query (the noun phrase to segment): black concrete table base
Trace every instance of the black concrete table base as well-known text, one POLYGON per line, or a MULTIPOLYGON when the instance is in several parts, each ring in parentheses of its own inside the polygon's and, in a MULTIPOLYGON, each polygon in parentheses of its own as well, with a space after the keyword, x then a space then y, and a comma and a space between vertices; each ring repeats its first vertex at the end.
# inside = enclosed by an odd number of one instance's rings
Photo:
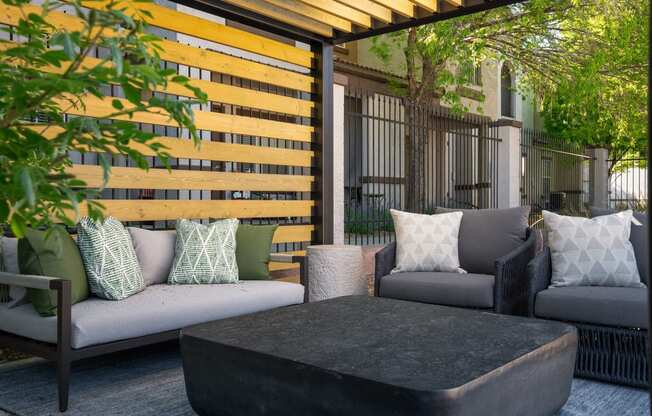
POLYGON ((564 405, 570 393, 577 343, 576 329, 566 324, 387 299, 364 297, 345 297, 317 303, 300 305, 209 323, 182 331, 181 345, 187 392, 193 408, 199 415, 233 416, 254 415, 354 415, 358 416, 409 415, 553 415, 564 405))

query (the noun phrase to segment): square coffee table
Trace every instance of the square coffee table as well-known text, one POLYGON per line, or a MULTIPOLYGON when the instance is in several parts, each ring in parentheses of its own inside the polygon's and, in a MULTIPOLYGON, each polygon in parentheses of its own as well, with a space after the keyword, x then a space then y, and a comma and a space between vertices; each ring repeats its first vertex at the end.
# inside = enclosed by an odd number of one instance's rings
POLYGON ((577 335, 574 327, 562 323, 501 315, 485 312, 363 296, 353 296, 294 306, 198 325, 182 331, 181 348, 187 393, 193 409, 200 415, 238 416, 243 415, 486 415, 554 415, 569 397, 577 345, 577 335))

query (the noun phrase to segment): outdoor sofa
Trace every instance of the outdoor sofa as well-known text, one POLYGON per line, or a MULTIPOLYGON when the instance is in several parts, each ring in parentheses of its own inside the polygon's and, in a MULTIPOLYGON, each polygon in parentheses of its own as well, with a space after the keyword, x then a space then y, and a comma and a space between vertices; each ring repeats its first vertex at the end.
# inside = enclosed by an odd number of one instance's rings
POLYGON ((149 286, 143 291, 120 301, 106 300, 95 297, 71 305, 71 282, 64 279, 4 272, 0 272, 0 284, 16 287, 54 290, 57 294, 57 315, 50 317, 41 317, 30 303, 10 307, 8 303, 0 303, 0 346, 51 360, 56 364, 60 412, 67 410, 71 361, 177 339, 182 328, 211 321, 305 302, 307 281, 303 257, 286 254, 271 254, 271 261, 300 264, 301 284, 270 280, 241 281, 235 284, 195 285, 179 285, 157 284, 149 286))
MULTIPOLYGON (((575 373, 577 376, 639 387, 647 387, 649 382, 647 355, 648 322, 647 295, 647 288, 623 287, 579 286, 550 288, 552 269, 550 248, 546 247, 528 264, 529 300, 529 316, 571 323, 577 327, 579 339, 575 373)), ((634 216, 643 226, 632 226, 630 237, 642 282, 649 285, 649 267, 647 260, 649 245, 647 239, 648 217, 643 213, 634 213, 634 216)), ((591 208, 592 217, 613 213, 607 209, 591 208)))
MULTIPOLYGON (((498 313, 512 315, 527 315, 528 308, 526 267, 535 254, 537 242, 536 234, 527 227, 528 207, 519 207, 508 209, 464 210, 459 233, 459 246, 460 266, 468 273, 464 274, 445 272, 408 272, 392 273, 396 263, 396 254, 397 246, 395 242, 388 244, 376 254, 374 292, 375 296, 433 304, 494 311, 498 313)), ((437 213, 451 211, 439 208, 437 213)))

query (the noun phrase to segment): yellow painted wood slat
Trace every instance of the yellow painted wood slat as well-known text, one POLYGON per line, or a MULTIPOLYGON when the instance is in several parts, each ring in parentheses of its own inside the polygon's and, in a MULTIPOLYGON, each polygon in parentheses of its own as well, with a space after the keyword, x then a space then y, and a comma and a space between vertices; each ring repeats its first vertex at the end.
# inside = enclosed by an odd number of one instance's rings
MULTIPOLYGON (((104 207, 105 215, 110 215, 122 221, 173 221, 179 218, 200 219, 243 218, 270 218, 311 217, 315 201, 287 201, 283 200, 273 201, 267 200, 263 201, 259 200, 98 200, 104 207)), ((80 210, 80 216, 87 215, 86 205, 81 205, 80 210)), ((294 234, 290 233, 286 238, 295 238, 298 231, 293 229, 294 234)), ((74 218, 74 214, 70 214, 70 218, 74 218)))
POLYGON ((334 0, 338 3, 355 9, 363 13, 365 13, 385 23, 392 23, 392 11, 388 8, 381 5, 370 0, 334 0))
MULTIPOLYGON (((288 70, 282 69, 213 51, 209 51, 167 40, 162 40, 157 43, 162 49, 159 53, 161 59, 172 62, 193 67, 197 67, 211 71, 223 73, 243 78, 306 92, 311 92, 314 81, 313 77, 288 70)), ((48 17, 48 22, 58 29, 79 30, 83 29, 82 21, 76 17, 58 12, 49 12, 48 17)), ((10 6, 0 3, 0 23, 14 26, 18 24, 20 13, 19 7, 10 6)), ((22 8, 27 13, 41 13, 41 6, 27 5, 22 8)), ((106 35, 111 36, 116 33, 107 30, 106 35)))
POLYGON ((338 16, 362 27, 371 28, 371 19, 370 15, 338 2, 334 0, 298 0, 301 2, 337 16, 338 16))
MULTIPOLYGON (((176 169, 171 170, 155 168, 144 171, 138 168, 128 167, 112 167, 107 188, 130 189, 157 189, 161 190, 172 189, 205 190, 222 191, 231 190, 254 191, 294 192, 311 192, 314 176, 223 172, 176 169)), ((103 170, 100 166, 90 165, 73 165, 65 171, 86 182, 86 186, 90 188, 101 188, 103 184, 103 170)))
MULTIPOLYGON (((197 129, 226 133, 231 133, 306 142, 311 142, 314 127, 263 119, 203 111, 194 111, 194 123, 197 129)), ((111 104, 112 100, 119 100, 123 105, 125 109, 134 108, 127 100, 110 97, 102 99, 89 95, 81 98, 85 108, 77 107, 72 107, 68 101, 62 98, 55 100, 66 113, 74 115, 93 117, 103 119, 112 119, 129 121, 166 126, 178 127, 177 123, 173 120, 162 110, 158 112, 139 112, 130 117, 126 115, 112 116, 116 111, 111 104)))
MULTIPOLYGON (((234 47, 265 56, 306 67, 311 67, 314 56, 312 52, 304 50, 288 44, 205 19, 152 3, 133 3, 129 1, 119 2, 119 6, 128 5, 124 13, 134 16, 137 10, 143 10, 152 13, 152 18, 142 16, 145 21, 152 25, 210 41, 234 47)), ((95 9, 105 8, 109 1, 102 1, 95 0, 84 2, 84 6, 95 9)))
POLYGON ((312 234, 315 229, 314 225, 287 225, 285 226, 279 226, 274 235, 273 239, 273 243, 284 243, 299 242, 312 241, 312 234))
POLYGON ((389 8, 393 10, 393 11, 406 17, 413 18, 414 16, 414 5, 408 0, 372 0, 376 3, 389 8))
MULTIPOLYGON (((190 140, 178 138, 159 136, 152 140, 165 146, 165 150, 171 157, 215 161, 224 161, 289 166, 312 167, 315 153, 311 151, 238 144, 202 140, 199 147, 194 146, 190 140)), ((147 156, 156 156, 148 146, 132 141, 129 146, 147 156)), ((51 139, 62 132, 61 128, 53 126, 46 129, 44 136, 51 139)), ((42 125, 33 125, 34 130, 41 132, 47 127, 42 125)))
POLYGON ((442 0, 456 7, 463 7, 464 5, 464 0, 442 0))
POLYGON ((433 13, 438 11, 438 0, 409 0, 415 5, 423 8, 430 12, 434 12, 433 13))
POLYGON ((159 53, 162 59, 173 62, 193 67, 197 67, 211 71, 223 73, 243 78, 306 92, 311 92, 315 79, 310 76, 286 70, 209 50, 201 49, 171 41, 165 41, 158 42, 164 50, 159 53))
POLYGON ((321 22, 328 25, 345 32, 352 32, 352 27, 351 22, 347 20, 330 13, 330 11, 326 12, 320 9, 315 8, 297 0, 266 0, 266 2, 272 5, 300 15, 304 16, 317 22, 321 22))
POLYGON ((223 0, 226 2, 237 6, 291 25, 326 37, 333 37, 333 31, 332 27, 306 17, 302 15, 283 10, 276 6, 272 5, 265 0, 223 0))
MULTIPOLYGON (((209 101, 241 106, 306 117, 311 117, 315 104, 310 101, 259 91, 203 80, 191 79, 189 85, 200 89, 207 94, 209 101)), ((166 88, 159 87, 155 91, 194 98, 192 91, 180 84, 171 82, 166 88)), ((102 65, 112 65, 97 58, 88 57, 83 61, 82 68, 90 69, 102 65)), ((40 69, 46 72, 63 74, 69 66, 65 65, 60 67, 48 66, 40 69)), ((17 44, 11 43, 9 44, 0 44, 0 50, 17 44)))

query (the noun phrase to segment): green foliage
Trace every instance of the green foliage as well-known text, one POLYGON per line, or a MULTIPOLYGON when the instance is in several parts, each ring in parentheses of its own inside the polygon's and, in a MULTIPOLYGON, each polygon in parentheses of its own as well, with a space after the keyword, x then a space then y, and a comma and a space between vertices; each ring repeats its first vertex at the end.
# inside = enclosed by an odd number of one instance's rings
POLYGON ((545 96, 542 113, 547 131, 572 142, 608 148, 612 159, 611 172, 622 164, 617 163, 624 158, 645 157, 647 146, 647 65, 649 4, 646 0, 621 3, 619 8, 611 13, 594 19, 592 25, 602 39, 608 39, 608 43, 594 45, 589 56, 571 73, 569 78, 562 80, 553 92, 545 96))
POLYGON ((458 87, 470 86, 474 68, 484 62, 492 64, 507 63, 519 76, 518 90, 543 100, 563 82, 571 86, 577 72, 587 68, 587 62, 593 60, 596 54, 610 66, 609 70, 626 69, 629 75, 638 70, 637 76, 646 74, 636 66, 627 66, 633 61, 646 59, 646 54, 637 49, 628 49, 631 43, 646 40, 647 1, 642 0, 530 0, 522 3, 431 24, 390 35, 374 38, 371 51, 381 59, 387 60, 400 58, 404 64, 406 81, 394 82, 399 92, 413 103, 429 103, 435 98, 459 111, 468 111, 458 92, 458 87), (626 10, 636 10, 642 12, 638 17, 619 22, 626 10), (609 52, 620 55, 619 59, 611 60, 609 52))
POLYGON ((18 41, 0 41, 0 184, 0 224, 8 224, 16 236, 22 236, 26 228, 61 223, 73 225, 70 212, 78 212, 80 203, 88 201, 88 214, 94 218, 102 218, 102 206, 93 201, 100 190, 84 189, 85 183, 65 172, 71 164, 68 154, 72 151, 97 152, 104 172, 105 185, 110 173, 110 165, 105 153, 127 155, 139 168, 148 169, 148 162, 142 154, 131 147, 130 143, 144 144, 167 165, 165 148, 153 141, 153 134, 143 132, 130 120, 136 112, 165 112, 179 126, 188 130, 197 146, 199 139, 193 121, 192 105, 206 100, 205 94, 190 85, 189 80, 162 66, 158 51, 159 38, 149 33, 143 19, 149 15, 143 11, 130 16, 125 13, 126 4, 119 1, 108 2, 105 9, 88 11, 82 7, 82 0, 45 1, 41 13, 28 13, 29 0, 1 0, 4 4, 16 7, 21 16, 17 26, 0 28, 18 41), (91 96, 103 98, 108 85, 118 86, 128 102, 112 99, 113 112, 106 117, 123 119, 110 122, 86 117, 65 117, 66 110, 85 108, 84 97, 91 96), (83 23, 78 30, 56 27, 48 22, 48 15, 64 7, 83 23), (170 82, 187 86, 191 100, 177 100, 150 93, 166 87, 170 82), (88 65, 88 59, 98 51, 100 63, 88 65))

